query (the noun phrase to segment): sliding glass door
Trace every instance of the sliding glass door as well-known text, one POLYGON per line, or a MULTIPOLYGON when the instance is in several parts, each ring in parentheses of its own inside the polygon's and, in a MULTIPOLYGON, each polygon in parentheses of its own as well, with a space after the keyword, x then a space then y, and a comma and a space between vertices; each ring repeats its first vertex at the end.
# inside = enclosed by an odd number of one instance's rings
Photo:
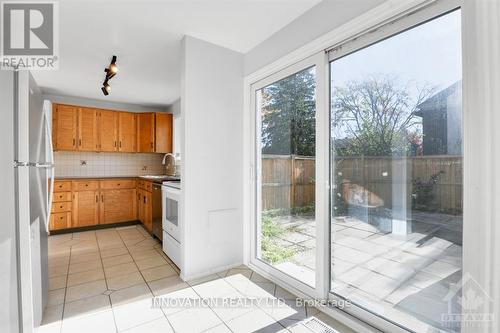
POLYGON ((260 206, 257 239, 257 258, 278 270, 314 288, 315 282, 316 250, 315 217, 315 165, 316 143, 316 67, 311 66, 265 85, 256 91, 256 106, 260 125, 258 150, 259 162, 259 180, 260 206))
POLYGON ((253 202, 250 265, 306 295, 324 300, 349 300, 343 310, 387 332, 402 328, 417 332, 460 331, 459 324, 452 315, 461 313, 461 289, 456 287, 462 280, 463 170, 461 30, 460 9, 438 7, 424 9, 336 47, 328 52, 323 51, 261 79, 251 85, 252 109, 255 113, 253 135, 254 186, 250 197, 253 202))
POLYGON ((462 279, 462 139, 460 10, 457 10, 353 53, 336 57, 330 62, 331 80, 331 143, 332 207, 331 226, 333 233, 331 248, 331 291, 365 309, 397 324, 418 331, 426 331, 432 327, 455 331, 453 324, 442 319, 451 310, 460 313, 456 299, 446 296, 451 286, 462 279))

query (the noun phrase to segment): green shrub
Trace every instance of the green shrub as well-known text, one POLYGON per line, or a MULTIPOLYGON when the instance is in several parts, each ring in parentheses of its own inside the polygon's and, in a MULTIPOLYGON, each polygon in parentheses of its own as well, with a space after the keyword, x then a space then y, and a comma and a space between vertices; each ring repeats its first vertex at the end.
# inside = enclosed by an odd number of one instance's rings
POLYGON ((294 255, 293 250, 284 247, 278 244, 276 238, 280 235, 282 235, 285 231, 273 218, 267 215, 263 214, 262 218, 261 231, 262 236, 261 241, 261 251, 263 259, 271 263, 277 263, 285 261, 294 255))

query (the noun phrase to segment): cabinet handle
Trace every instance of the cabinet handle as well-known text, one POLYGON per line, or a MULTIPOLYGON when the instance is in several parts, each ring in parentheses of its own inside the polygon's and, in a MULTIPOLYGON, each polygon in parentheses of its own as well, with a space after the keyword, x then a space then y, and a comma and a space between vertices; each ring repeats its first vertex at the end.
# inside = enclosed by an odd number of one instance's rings
POLYGON ((103 204, 104 202, 104 197, 105 196, 101 195, 101 200, 103 204))
POLYGON ((80 138, 79 140, 79 146, 83 145, 82 144, 82 140, 80 138))
POLYGON ((98 195, 96 195, 96 203, 98 203, 98 195))
POLYGON ((146 203, 146 197, 144 195, 143 200, 143 202, 146 203))
POLYGON ((120 139, 119 145, 120 149, 122 147, 122 143, 120 139))
POLYGON ((114 141, 114 147, 117 147, 117 143, 118 142, 114 141))
POLYGON ((76 142, 76 140, 77 139, 73 138, 73 142, 72 145, 75 146, 76 142))

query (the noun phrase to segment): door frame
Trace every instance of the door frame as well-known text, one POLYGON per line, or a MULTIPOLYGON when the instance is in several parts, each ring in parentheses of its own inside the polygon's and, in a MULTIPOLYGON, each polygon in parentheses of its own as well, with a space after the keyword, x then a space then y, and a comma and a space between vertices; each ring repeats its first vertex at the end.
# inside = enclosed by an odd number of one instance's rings
POLYGON ((315 173, 316 177, 315 188, 315 196, 316 200, 315 209, 316 229, 318 230, 316 238, 316 257, 315 286, 310 286, 286 273, 275 268, 258 258, 259 251, 260 219, 261 203, 260 199, 261 181, 260 177, 261 163, 260 145, 255 143, 251 153, 255 166, 252 177, 255 181, 252 193, 252 201, 251 220, 256 221, 250 231, 250 247, 251 255, 248 266, 269 275, 274 275, 291 287, 302 291, 306 294, 318 298, 326 298, 328 286, 324 284, 329 273, 326 269, 330 261, 325 251, 321 251, 329 242, 327 221, 328 213, 328 168, 325 167, 328 161, 328 115, 325 103, 327 99, 327 80, 328 74, 326 70, 327 57, 323 51, 312 56, 291 65, 279 72, 268 76, 250 86, 251 94, 255 97, 251 99, 251 109, 253 110, 252 133, 254 143, 260 142, 260 127, 261 121, 260 114, 256 110, 256 92, 261 89, 273 83, 306 69, 315 67, 316 73, 316 140, 315 173))
MULTIPOLYGON (((461 0, 409 0, 384 3, 325 35, 313 41, 255 72, 245 77, 244 84, 244 148, 243 152, 244 170, 243 178, 244 196, 244 240, 243 245, 244 263, 257 272, 302 297, 310 297, 333 300, 340 300, 330 293, 330 219, 329 215, 330 201, 330 154, 329 150, 330 118, 330 70, 329 63, 333 54, 335 58, 341 57, 420 24, 461 7, 461 0), (321 233, 323 237, 317 237, 316 274, 316 285, 314 289, 256 258, 258 215, 260 211, 259 193, 260 185, 259 173, 260 168, 259 149, 260 118, 256 109, 255 92, 259 89, 310 66, 316 64, 317 85, 316 106, 316 211, 317 235, 321 233)), ((408 332, 409 330, 358 307, 353 305, 350 311, 330 309, 325 307, 319 308, 342 322, 348 322, 351 326, 353 315, 364 331, 381 330, 385 332, 408 332)))

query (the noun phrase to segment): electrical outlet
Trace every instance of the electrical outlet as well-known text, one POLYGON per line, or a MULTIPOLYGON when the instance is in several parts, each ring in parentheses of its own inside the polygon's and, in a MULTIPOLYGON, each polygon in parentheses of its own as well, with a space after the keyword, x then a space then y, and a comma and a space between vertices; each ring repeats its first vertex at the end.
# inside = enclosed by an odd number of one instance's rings
POLYGON ((147 171, 147 166, 142 166, 142 171, 147 171))

